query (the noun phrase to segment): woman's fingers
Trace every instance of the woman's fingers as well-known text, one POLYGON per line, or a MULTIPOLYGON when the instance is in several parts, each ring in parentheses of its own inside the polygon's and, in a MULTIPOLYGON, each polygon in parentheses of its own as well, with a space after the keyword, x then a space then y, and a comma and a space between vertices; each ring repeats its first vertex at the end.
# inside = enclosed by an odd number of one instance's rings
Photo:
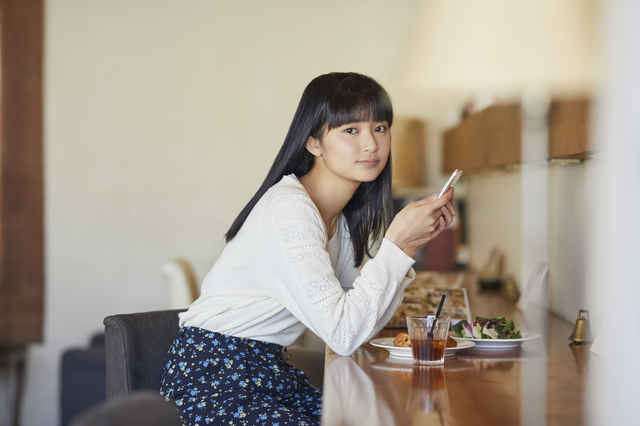
POLYGON ((453 218, 457 215, 456 214, 453 195, 454 188, 449 188, 446 195, 450 195, 450 199, 441 209, 443 213, 446 222, 446 226, 449 226, 453 222, 453 218))
POLYGON ((431 222, 435 228, 438 224, 437 225, 438 218, 444 214, 445 207, 449 201, 451 197, 451 193, 447 193, 439 199, 435 198, 437 195, 424 199, 422 203, 417 207, 423 211, 427 218, 427 222, 431 222), (431 198, 431 202, 427 201, 431 198))
POLYGON ((454 188, 450 188, 447 192, 450 193, 451 196, 448 203, 446 204, 453 216, 456 216, 457 213, 455 209, 454 194, 454 188))
POLYGON ((430 236, 430 240, 435 238, 445 229, 447 225, 443 216, 439 216, 441 217, 438 220, 438 225, 434 231, 430 236))
POLYGON ((431 196, 427 197, 424 198, 415 202, 416 204, 421 206, 424 205, 429 204, 437 200, 437 194, 432 194, 431 196))
POLYGON ((438 230, 442 230, 452 222, 455 211, 453 207, 453 191, 451 190, 438 199, 436 194, 418 201, 411 203, 399 212, 394 219, 385 233, 385 237, 403 249, 409 242, 432 238, 431 234, 438 230))
POLYGON ((420 206, 427 206, 431 209, 437 210, 450 201, 453 195, 453 191, 447 191, 442 197, 438 198, 438 194, 434 194, 430 196, 416 202, 420 206))
POLYGON ((450 210, 447 205, 446 205, 441 208, 443 215, 441 218, 444 216, 445 223, 445 227, 446 226, 450 225, 453 221, 453 214, 450 210))
POLYGON ((457 213, 455 209, 455 205, 452 199, 450 202, 446 204, 446 206, 452 214, 454 216, 456 216, 457 213))

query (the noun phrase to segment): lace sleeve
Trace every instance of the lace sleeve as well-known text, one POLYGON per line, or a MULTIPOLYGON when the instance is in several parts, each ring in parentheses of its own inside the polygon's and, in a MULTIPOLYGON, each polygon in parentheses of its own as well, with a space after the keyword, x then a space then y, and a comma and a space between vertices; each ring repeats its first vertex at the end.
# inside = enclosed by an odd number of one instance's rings
POLYGON ((388 308, 413 261, 391 242, 384 239, 376 256, 363 266, 350 291, 344 291, 334 273, 326 247, 327 237, 323 222, 315 207, 304 191, 288 190, 275 192, 265 207, 264 221, 258 241, 260 251, 266 254, 263 267, 282 279, 262 284, 265 290, 303 323, 321 338, 337 353, 343 355, 350 354, 367 339, 388 308))
MULTIPOLYGON (((415 271, 410 267, 407 273, 398 286, 392 300, 368 337, 365 341, 372 339, 391 319, 396 310, 400 305, 403 299, 404 290, 415 278, 415 271)), ((353 261, 353 247, 350 240, 346 234, 343 238, 341 253, 343 253, 346 260, 336 272, 338 278, 342 284, 343 289, 347 290, 352 288, 352 283, 360 274, 360 268, 355 267, 353 261)))

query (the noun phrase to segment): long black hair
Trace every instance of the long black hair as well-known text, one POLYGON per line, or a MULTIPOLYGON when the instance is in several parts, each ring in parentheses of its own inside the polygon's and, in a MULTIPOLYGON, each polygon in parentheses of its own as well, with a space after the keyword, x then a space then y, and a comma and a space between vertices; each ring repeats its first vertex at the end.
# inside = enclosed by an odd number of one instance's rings
MULTIPOLYGON (((391 127, 393 119, 392 105, 387 92, 372 78, 356 73, 329 73, 318 77, 311 81, 305 89, 284 142, 260 188, 236 218, 225 236, 227 242, 231 241, 239 231, 255 205, 266 192, 286 175, 292 174, 301 177, 309 173, 314 164, 314 156, 305 148, 309 136, 321 140, 325 132, 349 123, 366 121, 387 122, 391 127)), ((386 166, 374 181, 362 182, 343 210, 354 249, 354 263, 356 267, 362 264, 365 254, 371 257, 370 250, 375 240, 382 236, 392 218, 391 173, 391 156, 389 155, 386 166)))

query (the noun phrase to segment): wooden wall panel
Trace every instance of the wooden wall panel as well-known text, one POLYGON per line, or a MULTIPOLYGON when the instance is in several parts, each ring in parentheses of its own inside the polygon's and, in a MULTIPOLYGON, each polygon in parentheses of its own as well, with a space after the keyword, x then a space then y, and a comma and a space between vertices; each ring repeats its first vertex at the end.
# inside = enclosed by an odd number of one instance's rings
MULTIPOLYGON (((487 167, 498 167, 521 162, 522 118, 520 105, 495 105, 469 117, 453 128, 444 133, 444 172, 449 173, 457 168, 466 171, 472 171, 487 167)), ((586 100, 559 100, 552 103, 549 113, 549 158, 587 158, 591 155, 592 147, 589 131, 590 102, 586 100)))
POLYGON ((0 7, 0 234, 0 344, 7 345, 42 341, 43 327, 44 263, 43 170, 43 9, 42 0, 0 0, 0 7))
POLYGON ((487 139, 487 159, 483 165, 488 167, 499 166, 508 164, 519 163, 521 159, 521 137, 522 129, 520 117, 522 112, 518 106, 510 105, 502 105, 482 111, 485 113, 484 137, 487 139))
POLYGON ((394 118, 391 130, 393 143, 391 144, 392 160, 392 181, 394 189, 399 188, 419 188, 424 186, 426 181, 426 175, 424 166, 426 157, 425 154, 426 124, 423 120, 404 118, 394 118))
POLYGON ((587 158, 593 150, 591 139, 589 124, 589 120, 591 112, 591 105, 589 101, 585 100, 572 100, 553 103, 549 114, 550 131, 549 134, 550 139, 549 152, 550 158, 587 158))
POLYGON ((454 128, 446 132, 444 136, 444 170, 447 174, 452 172, 456 169, 461 169, 466 171, 475 169, 480 167, 484 164, 487 153, 486 146, 486 138, 481 137, 482 122, 481 118, 477 116, 472 116, 462 122, 454 128))

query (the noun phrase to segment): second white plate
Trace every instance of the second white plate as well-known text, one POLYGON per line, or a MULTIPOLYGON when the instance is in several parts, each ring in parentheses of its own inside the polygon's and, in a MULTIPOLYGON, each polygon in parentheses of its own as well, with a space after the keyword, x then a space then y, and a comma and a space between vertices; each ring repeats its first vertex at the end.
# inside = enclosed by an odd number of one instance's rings
POLYGON ((506 349, 513 348, 521 346, 524 342, 542 337, 539 333, 522 333, 523 338, 519 339, 478 339, 458 338, 454 338, 458 341, 472 342, 475 343, 477 349, 492 349, 496 350, 501 349, 506 349))

